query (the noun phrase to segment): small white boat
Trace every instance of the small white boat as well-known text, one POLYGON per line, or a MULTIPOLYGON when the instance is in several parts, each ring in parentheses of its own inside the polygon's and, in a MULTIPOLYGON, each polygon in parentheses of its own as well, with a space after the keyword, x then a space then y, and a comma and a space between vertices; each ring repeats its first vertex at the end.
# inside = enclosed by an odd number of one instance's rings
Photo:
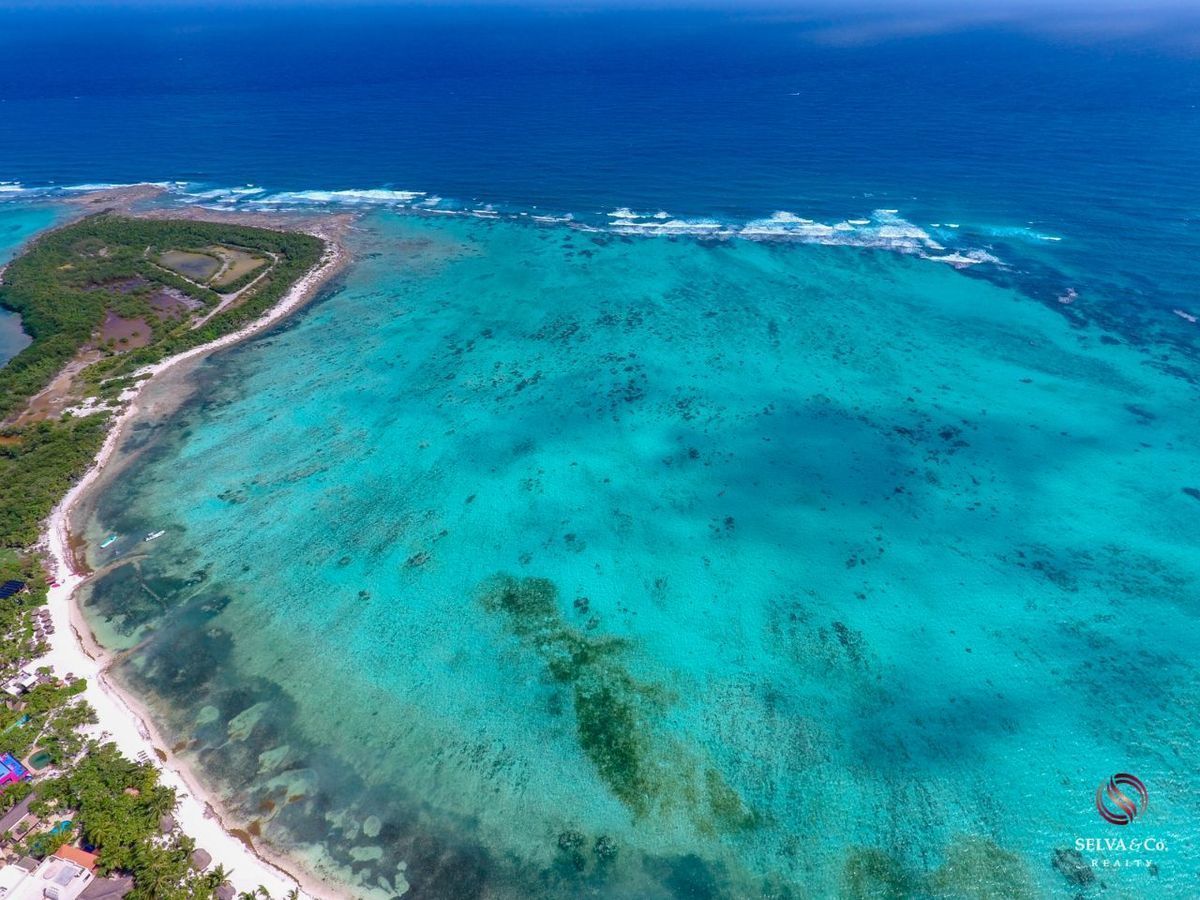
POLYGON ((106 548, 112 544, 118 539, 118 535, 114 534, 108 537, 100 544, 100 548, 102 549, 106 548))
POLYGON ((153 532, 149 533, 145 538, 145 542, 149 542, 161 537, 166 533, 165 530, 160 530, 153 532))

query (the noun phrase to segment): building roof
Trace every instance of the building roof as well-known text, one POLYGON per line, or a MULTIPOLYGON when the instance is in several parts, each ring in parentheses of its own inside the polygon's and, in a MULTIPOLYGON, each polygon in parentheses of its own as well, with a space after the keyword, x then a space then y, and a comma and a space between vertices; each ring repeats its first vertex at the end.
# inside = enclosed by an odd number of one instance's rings
POLYGON ((5 900, 46 900, 51 897, 55 900, 76 900, 82 892, 94 879, 93 873, 86 867, 69 858, 64 858, 57 853, 46 858, 36 869, 14 885, 5 896, 5 900))
POLYGON ((0 754, 0 777, 7 773, 18 779, 29 778, 30 774, 23 764, 10 753, 0 754))
POLYGON ((79 900, 120 900, 133 889, 134 881, 131 876, 111 876, 106 878, 97 878, 86 887, 79 896, 79 900))
POLYGON ((4 690, 12 696, 17 697, 28 691, 39 682, 39 676, 35 674, 22 671, 19 675, 15 676, 5 684, 4 690))
POLYGON ((74 863, 93 872, 98 860, 98 856, 71 845, 63 845, 56 850, 54 855, 60 858, 74 863))
POLYGON ((6 897, 28 876, 28 871, 21 867, 14 865, 5 865, 0 868, 0 896, 6 897))
POLYGON ((211 855, 206 851, 202 849, 196 849, 191 856, 191 863, 194 868, 202 871, 210 865, 212 861, 211 855))
POLYGON ((10 831, 24 818, 29 814, 29 808, 31 803, 36 799, 36 795, 31 793, 17 804, 0 818, 0 835, 10 831))

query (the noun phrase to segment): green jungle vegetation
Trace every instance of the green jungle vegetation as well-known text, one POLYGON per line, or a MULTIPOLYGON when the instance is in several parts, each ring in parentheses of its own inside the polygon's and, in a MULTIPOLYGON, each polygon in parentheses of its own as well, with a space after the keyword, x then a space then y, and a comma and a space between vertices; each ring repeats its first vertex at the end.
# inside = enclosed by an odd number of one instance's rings
POLYGON ((128 372, 243 327, 278 301, 292 284, 319 260, 324 242, 310 235, 237 225, 185 220, 142 219, 100 214, 47 233, 33 242, 25 253, 9 265, 0 288, 0 306, 18 312, 33 342, 0 370, 0 416, 9 416, 42 388, 85 346, 96 341, 97 333, 109 312, 124 319, 144 321, 152 334, 149 343, 135 349, 99 346, 105 358, 89 367, 92 381, 128 372), (201 251, 219 244, 230 244, 274 258, 266 273, 246 273, 255 279, 243 296, 196 328, 196 323, 226 297, 247 286, 242 277, 224 287, 224 295, 159 264, 166 251, 201 251))
MULTIPOLYGON (((38 236, 2 273, 0 305, 19 313, 32 343, 0 369, 0 581, 24 581, 28 588, 0 601, 0 685, 8 681, 48 648, 36 617, 48 591, 45 570, 34 546, 41 521, 87 469, 104 439, 111 421, 107 411, 78 417, 61 410, 91 397, 111 405, 141 367, 242 328, 270 308, 321 259, 324 241, 306 234, 191 220, 143 219, 100 213, 38 236), (195 281, 162 263, 194 260, 200 256, 216 259, 219 268, 206 267, 207 285, 195 281), (57 396, 58 403, 38 403, 47 396, 57 396), (58 377, 70 365, 71 377, 58 377)), ((79 729, 96 718, 81 696, 86 686, 80 679, 65 681, 44 669, 41 680, 25 694, 0 705, 0 751, 47 760, 52 776, 10 786, 0 793, 0 810, 10 809, 32 792, 37 794, 30 810, 46 822, 70 820, 70 827, 54 831, 38 828, 19 838, 0 834, 0 847, 39 858, 76 839, 98 848, 100 873, 121 872, 134 876, 133 899, 211 898, 227 877, 222 866, 201 873, 191 866, 192 840, 177 830, 161 835, 158 821, 177 804, 174 790, 159 783, 156 767, 124 759, 114 746, 86 739, 79 729)), ((262 888, 246 896, 269 897, 262 888)))
POLYGON ((186 220, 137 219, 101 213, 44 234, 6 268, 0 288, 0 306, 18 312, 32 343, 0 369, 0 417, 9 421, 0 431, 0 482, 7 486, 0 500, 0 546, 19 549, 35 541, 39 523, 94 456, 105 434, 104 413, 78 419, 40 415, 27 407, 69 362, 81 365, 69 388, 71 400, 112 400, 135 380, 128 377, 141 367, 239 329, 269 309, 320 259, 324 242, 310 235, 245 226, 186 220), (242 248, 240 254, 271 260, 269 267, 259 266, 231 283, 224 296, 159 264, 165 253, 201 252, 218 245, 242 248), (140 335, 136 342, 105 337, 105 332, 140 335))

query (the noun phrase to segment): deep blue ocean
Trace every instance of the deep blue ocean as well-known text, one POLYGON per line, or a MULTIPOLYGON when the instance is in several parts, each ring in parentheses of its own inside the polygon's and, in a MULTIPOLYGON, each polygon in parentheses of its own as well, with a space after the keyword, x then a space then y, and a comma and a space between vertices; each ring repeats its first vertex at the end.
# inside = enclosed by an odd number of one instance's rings
POLYGON ((1102 9, 1077 18, 1030 10, 994 24, 917 5, 888 12, 814 9, 682 12, 290 6, 242 7, 233 16, 220 7, 6 10, 0 36, 1 179, 28 185, 180 180, 212 188, 254 185, 275 191, 388 188, 428 192, 451 203, 588 215, 621 208, 746 221, 780 210, 833 222, 892 206, 917 223, 948 222, 982 230, 987 242, 1037 242, 1030 233, 1064 238, 1054 257, 1127 302, 1173 305, 1194 299, 1199 272, 1200 67, 1196 65, 1194 13, 1130 15, 1147 30, 1109 24, 1102 9))
MULTIPOLYGON (((122 446, 120 472, 75 517, 97 575, 83 592, 87 621, 102 644, 124 652, 113 674, 145 700, 161 730, 247 832, 303 864, 339 896, 445 898, 1186 898, 1196 896, 1200 547, 1200 18, 1190 10, 846 5, 709 11, 276 5, 246 8, 0 8, 0 262, 73 208, 62 201, 98 185, 161 182, 166 203, 251 211, 353 210, 352 265, 303 314, 199 366, 191 396, 167 419, 140 422, 122 446), (1151 802, 1127 829, 1099 818, 1095 789, 1118 771, 1144 779, 1151 802), (1087 844, 1111 837, 1154 839, 1143 852, 1087 844)), ((9 315, 0 347, 9 356, 25 343, 9 315)))

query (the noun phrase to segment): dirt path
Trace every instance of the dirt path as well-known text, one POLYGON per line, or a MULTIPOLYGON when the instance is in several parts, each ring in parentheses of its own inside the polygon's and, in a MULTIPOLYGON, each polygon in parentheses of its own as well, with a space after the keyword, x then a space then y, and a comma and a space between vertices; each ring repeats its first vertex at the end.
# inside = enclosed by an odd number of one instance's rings
MULTIPOLYGON (((202 327, 205 323, 218 314, 236 304, 240 298, 274 270, 278 262, 277 255, 265 250, 258 251, 267 254, 271 259, 270 265, 252 281, 240 289, 226 296, 219 304, 206 314, 195 321, 191 326, 192 330, 202 327)), ((214 277, 219 277, 221 273, 214 277)))
POLYGON ((83 351, 67 363, 64 367, 44 389, 30 399, 25 409, 5 423, 18 426, 28 425, 50 418, 57 418, 65 410, 79 404, 82 398, 73 391, 74 378, 86 367, 103 358, 104 354, 100 351, 92 349, 83 351))

